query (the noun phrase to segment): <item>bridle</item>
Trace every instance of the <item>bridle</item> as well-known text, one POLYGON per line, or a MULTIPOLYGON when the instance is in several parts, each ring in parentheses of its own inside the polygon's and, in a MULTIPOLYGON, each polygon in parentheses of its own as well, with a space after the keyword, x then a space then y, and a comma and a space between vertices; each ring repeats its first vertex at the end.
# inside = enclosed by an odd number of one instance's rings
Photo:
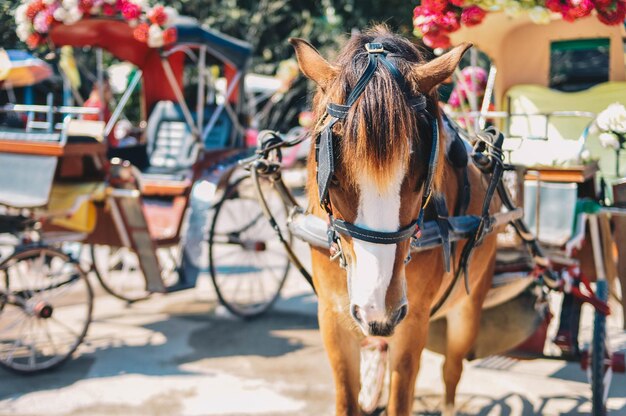
POLYGON ((332 131, 333 127, 337 122, 346 118, 350 110, 361 95, 377 70, 379 63, 386 67, 403 91, 406 91, 406 81, 402 74, 388 58, 395 56, 387 53, 381 43, 367 43, 365 47, 368 54, 368 64, 355 86, 348 96, 345 105, 332 103, 328 104, 326 110, 329 121, 316 139, 316 147, 317 181, 320 203, 328 216, 328 228, 327 232, 331 253, 331 259, 339 258, 341 266, 345 268, 347 263, 341 246, 340 235, 348 236, 354 239, 377 244, 396 244, 411 238, 420 239, 423 226, 425 208, 429 201, 433 192, 433 184, 434 174, 439 157, 439 126, 437 118, 427 111, 427 98, 423 93, 408 101, 414 111, 425 114, 430 122, 432 130, 432 144, 429 160, 429 166, 420 208, 417 218, 408 225, 396 231, 379 231, 361 227, 343 220, 334 218, 332 208, 329 191, 329 186, 334 175, 334 169, 335 160, 333 146, 334 137, 332 131))

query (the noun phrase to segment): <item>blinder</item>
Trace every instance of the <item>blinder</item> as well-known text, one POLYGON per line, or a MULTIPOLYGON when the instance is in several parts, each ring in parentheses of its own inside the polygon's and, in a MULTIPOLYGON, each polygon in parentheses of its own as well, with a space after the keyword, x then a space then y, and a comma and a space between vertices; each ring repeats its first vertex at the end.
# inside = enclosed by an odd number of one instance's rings
POLYGON ((414 111, 425 114, 430 122, 432 131, 432 144, 429 160, 429 166, 423 193, 421 207, 417 218, 408 225, 399 230, 390 232, 367 229, 333 217, 329 191, 329 187, 335 171, 335 158, 333 145, 334 137, 332 131, 335 124, 339 121, 346 118, 350 110, 360 96, 378 68, 379 63, 386 67, 404 92, 406 89, 406 80, 395 65, 387 58, 393 56, 385 51, 382 43, 369 43, 365 45, 368 55, 368 63, 366 68, 348 97, 345 104, 328 103, 326 111, 329 121, 316 140, 317 184, 321 206, 328 213, 328 235, 332 258, 339 257, 342 267, 346 265, 339 239, 339 234, 363 241, 378 244, 396 244, 411 238, 420 238, 424 219, 424 209, 431 197, 432 193, 434 174, 439 157, 439 124, 437 118, 427 111, 427 97, 421 94, 409 100, 409 104, 414 111))

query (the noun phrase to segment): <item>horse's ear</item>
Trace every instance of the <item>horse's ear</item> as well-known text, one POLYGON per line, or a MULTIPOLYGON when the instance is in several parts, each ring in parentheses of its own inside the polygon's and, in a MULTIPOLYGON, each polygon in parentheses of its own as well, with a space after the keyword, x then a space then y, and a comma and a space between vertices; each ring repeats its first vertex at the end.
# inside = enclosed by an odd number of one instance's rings
POLYGON ((436 86, 444 81, 451 76, 464 54, 473 45, 470 43, 463 43, 441 56, 423 65, 416 66, 414 70, 414 75, 420 91, 424 93, 430 93, 436 86))
POLYGON ((330 81, 335 77, 338 72, 336 68, 326 61, 312 45, 306 40, 298 38, 290 38, 289 41, 295 50, 300 69, 306 77, 312 80, 324 90, 330 81))

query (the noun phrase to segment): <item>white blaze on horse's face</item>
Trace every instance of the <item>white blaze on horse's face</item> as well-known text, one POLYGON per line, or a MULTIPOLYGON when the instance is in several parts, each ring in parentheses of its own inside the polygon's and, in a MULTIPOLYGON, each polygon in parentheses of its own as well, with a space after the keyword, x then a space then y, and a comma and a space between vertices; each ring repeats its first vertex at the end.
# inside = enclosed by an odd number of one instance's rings
MULTIPOLYGON (((366 332, 368 323, 386 323, 391 318, 387 315, 386 300, 386 294, 393 275, 397 244, 377 244, 353 239, 353 248, 354 256, 352 260, 349 284, 350 302, 358 307, 362 330, 366 332)), ((401 186, 407 169, 400 164, 394 173, 392 182, 383 190, 379 189, 374 180, 366 174, 361 176, 359 183, 359 203, 355 225, 373 230, 390 232, 397 231, 400 227, 401 186)))

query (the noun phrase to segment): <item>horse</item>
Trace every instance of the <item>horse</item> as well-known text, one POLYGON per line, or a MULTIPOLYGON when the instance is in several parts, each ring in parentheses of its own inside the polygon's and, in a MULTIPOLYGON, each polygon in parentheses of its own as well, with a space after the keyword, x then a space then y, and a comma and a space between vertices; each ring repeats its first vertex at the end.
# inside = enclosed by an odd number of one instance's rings
MULTIPOLYGON (((421 354, 426 342, 431 307, 440 301, 455 273, 445 271, 441 247, 410 256, 410 238, 418 238, 424 219, 432 218, 432 201, 436 195, 444 196, 447 206, 455 206, 459 197, 458 173, 444 155, 451 145, 449 137, 439 128, 441 117, 435 88, 452 74, 470 44, 463 44, 428 62, 419 48, 408 40, 379 25, 351 37, 332 65, 306 39, 290 38, 301 72, 318 86, 313 103, 316 122, 307 164, 309 212, 326 220, 329 226, 330 250, 311 247, 313 284, 318 295, 318 317, 321 335, 332 369, 335 386, 337 415, 361 415, 358 403, 360 344, 366 337, 383 337, 389 344, 390 388, 387 415, 410 415, 421 354)), ((473 252, 468 270, 468 295, 464 290, 454 289, 438 313, 447 317, 447 347, 443 369, 445 391, 443 415, 453 415, 456 391, 463 367, 463 360, 470 352, 477 333, 483 303, 494 273, 496 236, 489 234, 473 252)), ((485 195, 486 178, 469 162, 467 171, 472 190, 466 213, 479 215, 485 195)), ((463 246, 462 242, 452 254, 456 266, 463 246)))

